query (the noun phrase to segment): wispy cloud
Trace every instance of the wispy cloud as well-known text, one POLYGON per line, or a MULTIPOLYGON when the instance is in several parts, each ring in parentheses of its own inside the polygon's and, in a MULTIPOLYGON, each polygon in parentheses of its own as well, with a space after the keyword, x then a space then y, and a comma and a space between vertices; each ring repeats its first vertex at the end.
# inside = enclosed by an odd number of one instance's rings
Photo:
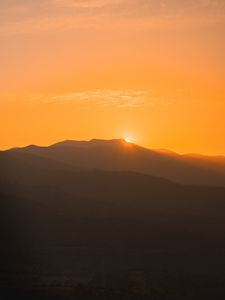
POLYGON ((124 1, 118 0, 76 0, 78 1, 70 0, 50 0, 52 3, 58 6, 66 8, 68 7, 71 8, 95 8, 104 7, 110 5, 115 5, 120 3, 124 1))
POLYGON ((129 108, 135 108, 140 106, 150 101, 151 96, 150 92, 142 90, 117 90, 108 89, 104 90, 92 90, 79 92, 75 92, 62 94, 38 95, 32 96, 30 100, 35 101, 47 103, 52 103, 63 104, 74 103, 82 105, 83 104, 93 104, 101 106, 111 106, 116 107, 120 109, 129 108))
POLYGON ((61 30, 67 30, 86 27, 111 28, 119 27, 124 28, 130 27, 135 28, 153 28, 173 26, 187 26, 191 25, 202 26, 209 25, 213 23, 225 23, 225 0, 127 0, 40 0, 36 1, 24 0, 16 0, 10 1, 0 0, 0 35, 24 34, 37 33, 45 31, 50 32, 61 30))

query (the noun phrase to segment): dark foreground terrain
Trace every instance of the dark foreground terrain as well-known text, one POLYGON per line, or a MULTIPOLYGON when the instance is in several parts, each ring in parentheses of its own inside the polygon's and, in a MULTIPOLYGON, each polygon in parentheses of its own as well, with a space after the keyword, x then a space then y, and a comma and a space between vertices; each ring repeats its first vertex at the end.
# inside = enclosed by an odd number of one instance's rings
POLYGON ((0 239, 1 243, 0 258, 0 299, 129 299, 175 299, 225 299, 225 187, 182 185, 166 179, 144 174, 127 171, 84 170, 55 159, 21 151, 0 152, 0 239))

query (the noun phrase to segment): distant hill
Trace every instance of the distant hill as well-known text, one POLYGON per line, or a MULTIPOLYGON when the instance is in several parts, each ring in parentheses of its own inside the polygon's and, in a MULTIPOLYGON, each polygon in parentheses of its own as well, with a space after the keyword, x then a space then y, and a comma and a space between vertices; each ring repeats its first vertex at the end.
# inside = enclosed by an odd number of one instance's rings
POLYGON ((88 142, 67 141, 47 147, 30 146, 25 148, 0 152, 0 259, 0 296, 4 299, 75 299, 142 299, 203 299, 224 298, 225 294, 225 265, 224 246, 225 224, 225 187, 212 186, 211 178, 216 175, 223 177, 222 168, 217 170, 216 164, 197 158, 192 158, 190 163, 178 155, 173 159, 168 155, 145 149, 121 140, 104 141, 94 140, 88 142), (158 169, 169 177, 187 172, 189 180, 192 171, 195 177, 191 179, 196 185, 179 184, 168 179, 147 174, 158 169), (198 180, 194 180, 200 173, 202 182, 209 182, 210 186, 197 186, 198 180), (175 170, 170 170, 168 166, 176 166, 175 170))
POLYGON ((188 184, 195 184, 225 186, 225 157, 211 157, 196 155, 179 155, 173 152, 162 150, 157 151, 144 148, 134 144, 128 143, 123 139, 107 140, 99 140, 95 139, 90 141, 66 141, 60 142, 48 147, 40 147, 32 145, 24 148, 16 148, 0 153, 0 158, 8 153, 13 153, 15 156, 18 153, 31 154, 36 156, 50 159, 64 164, 77 170, 96 170, 119 171, 132 171, 165 178, 179 183, 188 184))

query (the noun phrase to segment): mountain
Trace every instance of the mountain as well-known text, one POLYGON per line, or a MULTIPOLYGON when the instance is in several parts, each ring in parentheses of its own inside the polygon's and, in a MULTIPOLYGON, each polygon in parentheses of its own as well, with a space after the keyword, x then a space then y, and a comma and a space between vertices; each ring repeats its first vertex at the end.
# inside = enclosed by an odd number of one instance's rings
MULTIPOLYGON (((0 238, 1 242, 0 253, 0 296, 4 299, 110 299, 157 299, 161 300, 174 299, 223 299, 225 295, 225 258, 224 254, 225 216, 225 187, 201 185, 186 185, 174 182, 168 179, 134 171, 124 170, 145 162, 155 159, 158 166, 173 164, 175 160, 170 160, 171 154, 167 155, 118 140, 107 141, 93 140, 89 142, 66 141, 47 147, 30 146, 22 149, 15 149, 0 152, 0 238)), ((207 172, 215 172, 207 166, 207 172)), ((185 162, 178 166, 186 166, 185 162)), ((196 161, 191 166, 196 166, 196 161)))
MULTIPOLYGON (((188 184, 197 184, 210 185, 225 186, 225 159, 222 157, 212 157, 192 155, 180 155, 166 151, 159 150, 159 151, 147 149, 131 143, 127 143, 124 139, 106 140, 99 140, 95 139, 90 141, 66 141, 60 142, 48 147, 29 146, 24 148, 17 148, 6 151, 8 153, 17 153, 32 154, 41 157, 51 159, 77 169, 84 170, 97 170, 120 171, 132 171, 165 178, 179 183, 188 184)), ((4 153, 3 151, 0 155, 0 159, 4 153)))

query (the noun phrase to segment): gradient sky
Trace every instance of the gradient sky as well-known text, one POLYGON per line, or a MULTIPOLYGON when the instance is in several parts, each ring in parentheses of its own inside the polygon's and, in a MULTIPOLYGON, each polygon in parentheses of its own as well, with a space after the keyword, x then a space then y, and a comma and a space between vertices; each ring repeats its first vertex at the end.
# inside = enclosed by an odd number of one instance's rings
POLYGON ((117 138, 126 137, 137 143, 150 148, 167 148, 181 153, 196 152, 207 154, 225 154, 225 0, 33 0, 0 0, 0 115, 1 119, 0 136, 0 148, 5 149, 10 147, 31 144, 47 145, 65 139, 117 138))

